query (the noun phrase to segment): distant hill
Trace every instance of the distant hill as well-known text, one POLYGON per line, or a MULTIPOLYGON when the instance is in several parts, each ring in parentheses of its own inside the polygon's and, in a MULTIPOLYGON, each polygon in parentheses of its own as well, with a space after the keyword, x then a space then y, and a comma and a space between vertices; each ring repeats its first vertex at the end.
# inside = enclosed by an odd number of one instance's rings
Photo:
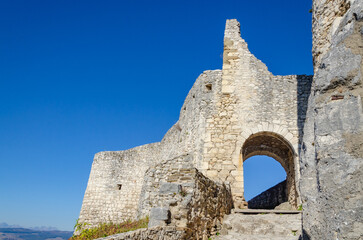
POLYGON ((0 223, 0 228, 24 228, 22 226, 18 225, 10 225, 4 222, 0 223))
POLYGON ((67 231, 60 231, 56 230, 46 231, 41 231, 23 228, 0 228, 0 240, 66 240, 70 238, 72 236, 73 232, 67 231))
POLYGON ((33 227, 26 227, 18 225, 10 225, 5 222, 1 222, 3 223, 0 223, 0 228, 23 228, 30 229, 38 231, 57 231, 58 229, 54 227, 47 226, 43 226, 37 227, 39 226, 33 227))

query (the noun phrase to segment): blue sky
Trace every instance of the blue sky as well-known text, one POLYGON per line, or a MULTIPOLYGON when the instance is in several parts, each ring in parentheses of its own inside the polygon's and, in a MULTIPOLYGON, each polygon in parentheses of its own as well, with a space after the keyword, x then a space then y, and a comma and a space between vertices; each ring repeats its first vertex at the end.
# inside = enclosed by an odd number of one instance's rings
MULTIPOLYGON (((226 19, 236 18, 241 24, 242 37, 248 42, 251 52, 265 63, 272 73, 281 75, 294 74, 312 74, 311 39, 311 1, 264 0, 256 1, 206 1, 188 0, 148 1, 76 0, 52 1, 2 0, 0 4, 0 166, 0 222, 30 226, 51 226, 70 231, 78 217, 94 154, 106 150, 122 150, 152 142, 160 141, 168 129, 176 122, 185 97, 198 75, 205 70, 222 69, 223 33, 226 19)), ((247 160, 246 164, 252 161, 265 170, 265 175, 274 179, 284 173, 272 174, 266 162, 247 160)), ((258 191, 259 186, 252 184, 246 188, 258 191)))

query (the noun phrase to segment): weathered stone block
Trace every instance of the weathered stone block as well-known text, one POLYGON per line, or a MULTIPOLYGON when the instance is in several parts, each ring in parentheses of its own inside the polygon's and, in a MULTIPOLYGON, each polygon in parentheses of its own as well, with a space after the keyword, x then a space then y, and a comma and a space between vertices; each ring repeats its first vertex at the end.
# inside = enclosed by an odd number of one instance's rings
MULTIPOLYGON (((159 193, 162 194, 172 194, 179 193, 181 190, 181 185, 176 183, 173 183, 165 182, 160 185, 159 193)), ((177 177, 176 179, 178 179, 177 177)))
POLYGON ((170 212, 168 209, 159 207, 156 207, 151 209, 150 214, 148 227, 162 226, 166 225, 166 221, 167 223, 170 219, 170 212))

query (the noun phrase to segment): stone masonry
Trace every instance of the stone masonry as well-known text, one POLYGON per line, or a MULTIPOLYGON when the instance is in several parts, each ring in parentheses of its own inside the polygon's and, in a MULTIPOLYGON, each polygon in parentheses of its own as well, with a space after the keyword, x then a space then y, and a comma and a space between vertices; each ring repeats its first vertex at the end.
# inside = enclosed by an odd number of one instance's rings
MULTIPOLYGON (((155 233, 166 231, 163 227, 181 228, 192 229, 198 236, 193 239, 203 238, 213 232, 213 226, 230 207, 227 198, 232 201, 235 208, 246 208, 244 197, 243 162, 254 155, 265 155, 273 157, 285 169, 287 177, 284 191, 290 206, 296 208, 303 203, 303 231, 305 239, 362 239, 363 196, 362 191, 363 139, 362 110, 363 0, 313 0, 313 43, 314 77, 303 75, 275 76, 268 71, 267 66, 250 53, 246 42, 240 37, 240 24, 234 19, 226 21, 222 70, 206 71, 199 76, 188 94, 180 112, 179 120, 167 132, 161 142, 144 145, 124 151, 102 152, 95 155, 79 219, 79 223, 87 223, 93 226, 103 222, 118 222, 150 215, 150 227, 159 226, 155 233), (214 209, 223 208, 218 215, 206 215, 206 221, 197 217, 204 214, 194 203, 197 198, 214 209), (182 204, 181 193, 192 193, 189 204, 182 204), (203 184, 221 193, 221 199, 211 193, 203 184)), ((143 229, 140 234, 148 234, 143 229)))

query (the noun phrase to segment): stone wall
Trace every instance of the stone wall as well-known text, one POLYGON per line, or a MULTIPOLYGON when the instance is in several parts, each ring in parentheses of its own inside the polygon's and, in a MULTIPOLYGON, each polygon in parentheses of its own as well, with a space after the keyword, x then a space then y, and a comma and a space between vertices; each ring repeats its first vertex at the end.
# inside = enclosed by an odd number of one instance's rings
POLYGON ((232 198, 230 188, 223 184, 215 182, 207 178, 196 169, 193 165, 193 159, 191 155, 185 155, 161 163, 149 169, 145 175, 143 188, 139 204, 139 217, 148 216, 150 220, 149 227, 162 226, 172 226, 179 230, 183 229, 186 232, 185 239, 204 239, 212 234, 216 232, 216 226, 220 226, 222 220, 225 214, 229 213, 233 206, 232 198))
POLYGON ((363 239, 363 193, 363 116, 362 112, 363 40, 363 2, 359 0, 313 0, 313 32, 314 78, 307 113, 307 119, 304 129, 304 136, 300 154, 301 166, 300 190, 302 194, 303 210, 303 227, 306 239, 363 239))
POLYGON ((159 150, 159 143, 155 143, 142 146, 125 151, 111 152, 101 152, 96 154, 93 162, 90 176, 85 194, 79 219, 79 223, 87 223, 94 227, 100 223, 111 222, 115 223, 124 221, 128 219, 134 219, 137 212, 137 204, 141 190, 144 173, 150 165, 158 160, 159 150))
POLYGON ((287 196, 286 185, 286 180, 285 180, 263 192, 255 197, 249 201, 248 202, 248 208, 253 209, 274 209, 274 208, 282 203, 286 202, 288 200, 287 196))
POLYGON ((203 157, 203 149, 205 142, 205 137, 206 119, 215 111, 217 103, 218 91, 221 80, 222 70, 216 70, 212 71, 205 71, 199 76, 188 94, 180 111, 179 121, 168 131, 162 140, 160 149, 161 161, 163 161, 174 158, 181 155, 188 154, 192 154, 193 158, 194 164, 198 169, 202 168, 201 164, 203 157))
POLYGON ((193 165, 193 159, 191 155, 183 155, 178 157, 158 164, 147 170, 144 176, 144 180, 138 207, 138 218, 142 218, 150 215, 151 209, 156 207, 161 208, 165 208, 169 210, 170 204, 175 204, 175 202, 180 202, 184 196, 180 195, 182 191, 184 194, 189 193, 187 198, 189 201, 191 197, 190 193, 194 190, 194 177, 196 170, 193 165))

